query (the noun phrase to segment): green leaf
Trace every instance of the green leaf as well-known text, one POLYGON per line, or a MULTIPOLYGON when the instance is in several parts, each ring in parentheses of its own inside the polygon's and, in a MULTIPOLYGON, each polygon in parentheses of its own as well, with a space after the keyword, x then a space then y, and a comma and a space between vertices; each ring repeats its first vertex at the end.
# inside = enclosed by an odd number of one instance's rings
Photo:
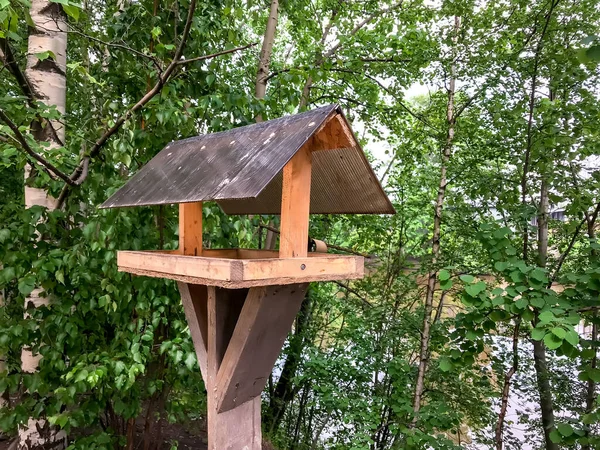
POLYGON ((19 292, 23 295, 27 296, 34 290, 36 281, 35 277, 32 275, 27 275, 19 280, 18 287, 19 292))
POLYGON ((12 267, 6 267, 2 270, 0 270, 0 284, 5 284, 10 282, 16 278, 16 273, 14 268, 12 267))
POLYGON ((552 322, 555 318, 554 314, 550 311, 545 311, 539 314, 539 320, 543 323, 548 323, 552 322))
POLYGON ((531 297, 530 300, 530 304, 535 307, 538 308, 543 308, 546 304, 545 300, 543 298, 539 297, 531 297))
POLYGON ((596 368, 588 368, 586 371, 588 378, 597 383, 600 382, 600 369, 596 368))
POLYGON ((196 357, 194 353, 192 352, 191 352, 186 356, 185 363, 185 364, 190 371, 193 370, 196 365, 196 357))
POLYGON ((499 272, 503 272, 505 270, 509 267, 509 263, 504 261, 499 261, 494 264, 495 269, 499 272))
POLYGON ((57 281, 64 285, 64 275, 62 270, 58 270, 55 272, 55 276, 57 280, 57 281))
POLYGON ((521 310, 525 309, 528 305, 528 300, 522 297, 515 302, 515 306, 519 309, 521 310))
POLYGON ((563 340, 565 339, 567 332, 564 328, 556 327, 551 329, 551 332, 560 339, 563 340))
POLYGON ((444 281, 450 279, 450 274, 447 270, 443 269, 439 271, 438 276, 439 280, 444 281))
POLYGON ((475 278, 471 275, 460 275, 459 279, 465 283, 471 283, 473 282, 475 278))
POLYGON ((41 61, 48 59, 56 60, 56 56, 52 51, 48 50, 43 52, 37 53, 36 53, 33 55, 41 61))
POLYGON ((546 274, 542 269, 538 268, 537 268, 532 271, 531 272, 529 276, 534 279, 541 282, 545 283, 549 282, 548 281, 546 274))
POLYGON ((543 339, 546 334, 546 329, 534 328, 531 333, 531 337, 533 340, 540 341, 543 339))
POLYGON ((154 40, 156 40, 160 37, 162 33, 162 29, 159 27, 155 27, 151 30, 151 34, 154 40))
POLYGON ((563 341, 563 340, 559 338, 555 335, 551 333, 545 335, 544 340, 545 345, 551 350, 554 350, 558 348, 562 345, 563 341))
POLYGON ((567 437, 571 436, 573 433, 573 429, 571 425, 566 423, 562 423, 557 426, 557 429, 562 436, 567 437))
POLYGON ((449 372, 452 368, 453 366, 451 362, 448 358, 444 357, 441 357, 439 361, 439 366, 441 370, 445 372, 449 372))
POLYGON ((115 371, 116 375, 120 375, 121 373, 125 371, 126 367, 125 364, 121 361, 116 361, 115 364, 115 371))
POLYGON ((565 340, 574 347, 578 346, 579 342, 579 336, 577 332, 573 330, 569 330, 565 336, 565 340))
POLYGON ((586 56, 588 60, 596 62, 600 61, 600 45, 594 45, 592 46, 586 50, 586 56))
POLYGON ((440 288, 443 290, 447 290, 451 289, 453 285, 453 281, 450 279, 446 279, 448 280, 442 281, 440 283, 440 288))
POLYGON ((72 5, 67 5, 63 4, 63 9, 67 15, 74 19, 76 21, 78 21, 80 16, 80 9, 78 6, 72 5))
POLYGON ((465 287, 465 290, 470 296, 475 297, 477 296, 486 289, 486 285, 484 281, 480 281, 476 283, 465 287))
POLYGON ((553 430, 552 430, 549 436, 551 441, 554 443, 558 444, 559 443, 562 441, 562 438, 558 431, 555 429, 553 430))

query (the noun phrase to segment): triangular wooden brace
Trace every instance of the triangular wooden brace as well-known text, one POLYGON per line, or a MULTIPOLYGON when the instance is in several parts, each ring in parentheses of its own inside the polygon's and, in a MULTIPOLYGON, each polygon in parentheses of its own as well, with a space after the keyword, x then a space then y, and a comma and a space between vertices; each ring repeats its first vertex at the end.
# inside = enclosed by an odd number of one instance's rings
POLYGON ((207 308, 207 286, 190 284, 182 282, 178 282, 178 286, 180 293, 184 310, 190 331, 201 372, 206 387, 208 381, 207 362, 208 323, 207 308))
POLYGON ((217 412, 228 411, 248 401, 260 396, 304 298, 308 284, 298 284, 250 288, 242 309, 236 326, 219 368, 215 386, 217 412))
POLYGON ((220 450, 224 448, 260 450, 261 435, 260 424, 261 394, 307 291, 309 283, 258 287, 247 289, 231 289, 178 283, 184 308, 208 395, 209 450, 220 450))

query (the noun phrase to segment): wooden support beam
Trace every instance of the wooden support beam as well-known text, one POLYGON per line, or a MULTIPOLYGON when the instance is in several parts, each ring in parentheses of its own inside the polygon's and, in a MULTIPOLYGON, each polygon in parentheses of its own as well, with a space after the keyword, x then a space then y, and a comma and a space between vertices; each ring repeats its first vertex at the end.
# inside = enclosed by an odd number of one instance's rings
POLYGON ((241 311, 239 319, 228 346, 218 373, 215 392, 217 400, 217 411, 222 412, 231 410, 255 398, 259 398, 299 310, 308 288, 308 283, 279 286, 271 286, 251 288, 241 311))
POLYGON ((228 345, 246 294, 245 290, 228 290, 208 286, 208 358, 207 362, 208 376, 207 390, 208 410, 208 450, 261 450, 262 442, 260 413, 261 415, 261 400, 258 396, 231 410, 220 413, 217 407, 217 398, 218 390, 216 384, 217 374, 228 345))
POLYGON ((207 343, 208 335, 207 287, 205 286, 178 282, 178 286, 180 293, 184 310, 190 331, 201 372, 205 385, 208 386, 207 371, 207 343))
POLYGON ((308 230, 309 220, 312 154, 311 141, 309 140, 283 168, 283 179, 280 236, 279 258, 285 258, 306 257, 308 246, 308 230))
POLYGON ((196 202, 194 203, 185 203, 179 204, 179 252, 184 255, 202 256, 202 202, 196 202))

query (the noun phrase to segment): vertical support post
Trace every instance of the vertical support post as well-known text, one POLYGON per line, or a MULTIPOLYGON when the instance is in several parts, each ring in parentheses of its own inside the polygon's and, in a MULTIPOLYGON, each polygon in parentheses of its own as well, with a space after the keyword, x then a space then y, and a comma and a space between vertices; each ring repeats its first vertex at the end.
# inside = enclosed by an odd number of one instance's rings
POLYGON ((179 253, 192 256, 202 256, 202 202, 195 202, 193 203, 185 203, 179 204, 179 253))
POLYGON ((307 257, 309 216, 310 206, 311 172, 312 162, 311 141, 308 141, 286 165, 283 170, 283 178, 279 258, 307 257))
POLYGON ((261 422, 261 395, 233 409, 223 412, 218 412, 218 400, 217 377, 221 363, 237 321, 243 303, 246 293, 240 290, 240 295, 231 290, 221 289, 209 286, 208 291, 208 380, 207 384, 208 404, 208 450, 261 450, 262 443, 261 422))

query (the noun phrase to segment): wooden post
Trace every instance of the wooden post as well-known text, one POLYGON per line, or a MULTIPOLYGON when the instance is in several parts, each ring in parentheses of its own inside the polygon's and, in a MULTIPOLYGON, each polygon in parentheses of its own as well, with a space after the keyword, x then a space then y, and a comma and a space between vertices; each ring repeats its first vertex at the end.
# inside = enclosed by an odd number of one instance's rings
POLYGON ((185 311, 207 391, 207 401, 209 450, 261 450, 261 393, 302 302, 308 287, 307 283, 290 285, 253 287, 248 289, 228 289, 180 282, 179 286, 185 311))
POLYGON ((194 203, 185 203, 179 204, 179 253, 192 256, 202 256, 202 202, 196 202, 194 203))
POLYGON ((232 295, 233 290, 224 289, 208 286, 208 380, 207 384, 208 450, 261 450, 262 445, 261 422, 261 400, 259 396, 233 409, 223 412, 218 411, 218 401, 217 376, 240 312, 245 296, 232 295))
POLYGON ((283 170, 283 178, 279 258, 307 257, 310 199, 312 157, 311 148, 312 142, 309 140, 286 165, 283 170))

